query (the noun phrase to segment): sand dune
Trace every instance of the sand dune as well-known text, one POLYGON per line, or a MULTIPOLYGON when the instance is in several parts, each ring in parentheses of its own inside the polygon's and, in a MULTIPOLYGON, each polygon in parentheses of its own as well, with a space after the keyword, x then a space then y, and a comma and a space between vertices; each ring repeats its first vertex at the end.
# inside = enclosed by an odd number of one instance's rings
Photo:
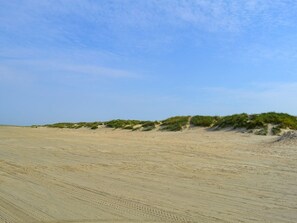
POLYGON ((297 146, 273 143, 277 138, 270 136, 266 137, 240 133, 197 129, 180 132, 134 132, 122 130, 100 129, 94 131, 83 129, 76 130, 64 129, 8 127, 0 127, 0 222, 72 223, 87 222, 255 222, 297 222, 297 146))

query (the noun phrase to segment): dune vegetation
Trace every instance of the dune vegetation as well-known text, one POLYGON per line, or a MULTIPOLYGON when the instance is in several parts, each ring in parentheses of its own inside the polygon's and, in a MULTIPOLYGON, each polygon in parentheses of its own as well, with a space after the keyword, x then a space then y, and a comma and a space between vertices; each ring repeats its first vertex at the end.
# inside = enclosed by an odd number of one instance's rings
POLYGON ((210 127, 214 125, 220 118, 219 116, 202 116, 199 115, 191 117, 190 123, 192 126, 203 127, 210 127))
POLYGON ((154 129, 164 131, 181 131, 185 129, 196 127, 206 127, 214 130, 229 129, 234 130, 239 129, 259 135, 279 135, 286 129, 297 130, 297 117, 285 113, 267 112, 269 113, 253 114, 250 115, 245 113, 237 114, 226 116, 203 116, 199 115, 193 116, 176 116, 168 118, 164 120, 158 121, 127 120, 119 119, 102 122, 85 122, 71 123, 67 122, 63 123, 58 123, 45 125, 45 127, 58 128, 68 128, 75 129, 82 128, 97 129, 99 126, 116 129, 123 129, 135 131, 150 131, 154 129))
POLYGON ((74 123, 64 122, 66 123, 61 123, 49 124, 45 125, 45 127, 58 128, 65 128, 78 129, 83 127, 93 129, 97 129, 99 125, 101 125, 104 123, 100 122, 82 122, 74 123))
POLYGON ((282 131, 282 129, 286 129, 297 130, 297 117, 284 113, 280 113, 270 112, 269 113, 265 113, 249 115, 245 113, 222 117, 213 125, 218 129, 229 128, 236 129, 241 128, 246 129, 259 135, 267 135, 268 133, 269 127, 271 127, 271 135, 279 135, 282 131))
POLYGON ((187 125, 189 121, 190 116, 176 116, 174 117, 173 117, 166 119, 162 121, 161 122, 161 130, 174 131, 179 131, 185 128, 186 128, 187 125))

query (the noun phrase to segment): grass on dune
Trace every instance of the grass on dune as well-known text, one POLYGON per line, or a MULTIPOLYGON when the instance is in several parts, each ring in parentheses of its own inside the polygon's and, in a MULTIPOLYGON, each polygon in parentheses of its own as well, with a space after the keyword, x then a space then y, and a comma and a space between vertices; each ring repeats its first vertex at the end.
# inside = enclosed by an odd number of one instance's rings
POLYGON ((281 129, 287 129, 297 130, 297 117, 284 113, 269 112, 265 113, 249 115, 245 113, 222 117, 213 125, 219 129, 230 127, 234 129, 238 128, 253 129, 257 129, 256 134, 264 135, 267 134, 269 124, 273 125, 272 130, 272 134, 277 135, 281 133, 281 129))
POLYGON ((162 121, 161 128, 161 130, 174 131, 179 131, 183 129, 188 123, 189 117, 191 116, 175 116, 170 118, 169 118, 162 121))
POLYGON ((97 129, 99 125, 102 125, 102 122, 83 122, 75 123, 71 123, 65 122, 67 123, 58 123, 45 125, 46 127, 57 128, 65 128, 76 129, 84 127, 92 129, 97 129))
POLYGON ((205 127, 210 127, 218 121, 219 117, 217 116, 202 116, 199 115, 191 117, 190 123, 192 126, 205 127))
POLYGON ((297 117, 284 113, 269 112, 265 113, 248 115, 247 113, 236 114, 227 116, 202 116, 198 115, 194 116, 176 116, 160 121, 152 121, 130 120, 117 119, 105 122, 84 122, 72 123, 68 122, 45 125, 46 127, 57 128, 67 128, 76 129, 84 127, 91 129, 96 129, 100 126, 117 129, 125 129, 134 131, 139 130, 146 131, 150 131, 154 129, 158 126, 160 126, 160 130, 167 131, 180 131, 184 129, 189 125, 196 127, 213 127, 216 129, 230 128, 234 129, 243 128, 260 135, 264 135, 268 134, 268 126, 272 124, 271 133, 274 135, 279 135, 282 131, 282 129, 288 129, 297 130, 297 117))

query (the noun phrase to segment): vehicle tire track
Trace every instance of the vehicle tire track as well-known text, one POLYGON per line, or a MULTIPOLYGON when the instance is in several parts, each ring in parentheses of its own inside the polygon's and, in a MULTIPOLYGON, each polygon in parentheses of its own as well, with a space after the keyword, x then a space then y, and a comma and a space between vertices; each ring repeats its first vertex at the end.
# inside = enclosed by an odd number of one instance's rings
POLYGON ((0 219, 3 219, 5 223, 13 223, 17 222, 32 223, 38 222, 38 220, 28 214, 21 208, 17 206, 11 202, 4 198, 0 196, 0 219))
MULTIPOLYGON (((5 162, 7 168, 2 168, 1 171, 11 174, 12 177, 19 180, 34 183, 38 182, 41 185, 48 188, 54 187, 67 196, 85 203, 103 211, 111 214, 120 218, 127 218, 133 216, 138 219, 142 219, 166 222, 179 222, 183 223, 190 222, 194 222, 189 217, 146 204, 139 201, 132 200, 128 198, 115 195, 99 189, 94 189, 69 182, 59 179, 58 181, 56 178, 32 168, 29 172, 24 171, 24 167, 9 163, 10 162, 5 162)), ((24 212, 20 212, 20 215, 25 215, 23 219, 29 219, 24 222, 36 222, 37 220, 24 212)), ((8 206, 7 201, 4 205, 8 206)))
POLYGON ((101 191, 70 183, 64 182, 55 182, 60 185, 61 189, 66 193, 77 198, 78 199, 83 200, 94 205, 107 208, 110 211, 122 215, 122 217, 127 216, 127 212, 129 215, 146 217, 147 219, 156 220, 161 220, 164 222, 193 222, 189 217, 183 216, 170 211, 168 211, 142 203, 141 202, 132 200, 101 191))

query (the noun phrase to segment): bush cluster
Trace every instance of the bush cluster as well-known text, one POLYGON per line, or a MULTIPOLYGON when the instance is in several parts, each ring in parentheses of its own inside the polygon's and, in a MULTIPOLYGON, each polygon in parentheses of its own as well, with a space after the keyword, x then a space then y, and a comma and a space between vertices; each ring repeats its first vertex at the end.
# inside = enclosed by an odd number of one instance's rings
POLYGON ((183 129, 188 123, 188 119, 189 121, 190 116, 176 116, 174 117, 173 117, 166 119, 162 121, 161 122, 161 130, 174 131, 179 131, 183 129))
POLYGON ((279 128, 288 128, 292 129, 297 130, 297 118, 288 114, 284 113, 280 113, 271 112, 267 113, 264 113, 256 115, 252 115, 251 117, 252 121, 256 121, 265 124, 273 124, 278 125, 279 128))
POLYGON ((263 135, 263 136, 268 134, 268 128, 266 127, 259 129, 255 131, 255 134, 258 135, 263 135))
POLYGON ((281 131, 281 128, 276 126, 277 127, 273 127, 272 130, 271 130, 273 135, 280 135, 281 131))
POLYGON ((243 128, 247 127, 249 119, 249 118, 248 114, 244 113, 240 114, 236 114, 228 116, 221 117, 214 125, 216 127, 220 128, 224 128, 231 127, 235 129, 236 128, 243 128))
POLYGON ((190 124, 194 126, 205 127, 210 127, 214 124, 219 120, 219 117, 217 116, 202 116, 196 115, 198 116, 193 116, 190 121, 190 124))
POLYGON ((158 124, 158 122, 149 121, 131 120, 126 120, 119 119, 115 120, 112 120, 104 123, 106 127, 118 129, 117 128, 123 129, 134 130, 134 131, 143 128, 143 131, 149 131, 155 128, 156 124, 158 124))
POLYGON ((84 127, 92 129, 97 129, 99 125, 102 125, 102 122, 80 122, 78 123, 58 123, 45 125, 46 127, 57 128, 65 128, 76 129, 84 127))
POLYGON ((219 128, 223 128, 230 127, 236 129, 236 128, 257 129, 260 131, 256 131, 261 135, 267 134, 268 124, 275 125, 272 129, 272 135, 276 135, 280 134, 281 130, 287 128, 297 130, 297 118, 288 114, 284 113, 268 112, 270 113, 265 113, 249 115, 245 113, 222 117, 213 125, 219 128))
POLYGON ((116 119, 118 120, 114 120, 108 121, 104 123, 106 127, 118 129, 116 128, 127 128, 129 129, 128 125, 129 126, 132 127, 131 130, 133 127, 134 126, 142 123, 144 121, 134 120, 128 120, 116 119))

